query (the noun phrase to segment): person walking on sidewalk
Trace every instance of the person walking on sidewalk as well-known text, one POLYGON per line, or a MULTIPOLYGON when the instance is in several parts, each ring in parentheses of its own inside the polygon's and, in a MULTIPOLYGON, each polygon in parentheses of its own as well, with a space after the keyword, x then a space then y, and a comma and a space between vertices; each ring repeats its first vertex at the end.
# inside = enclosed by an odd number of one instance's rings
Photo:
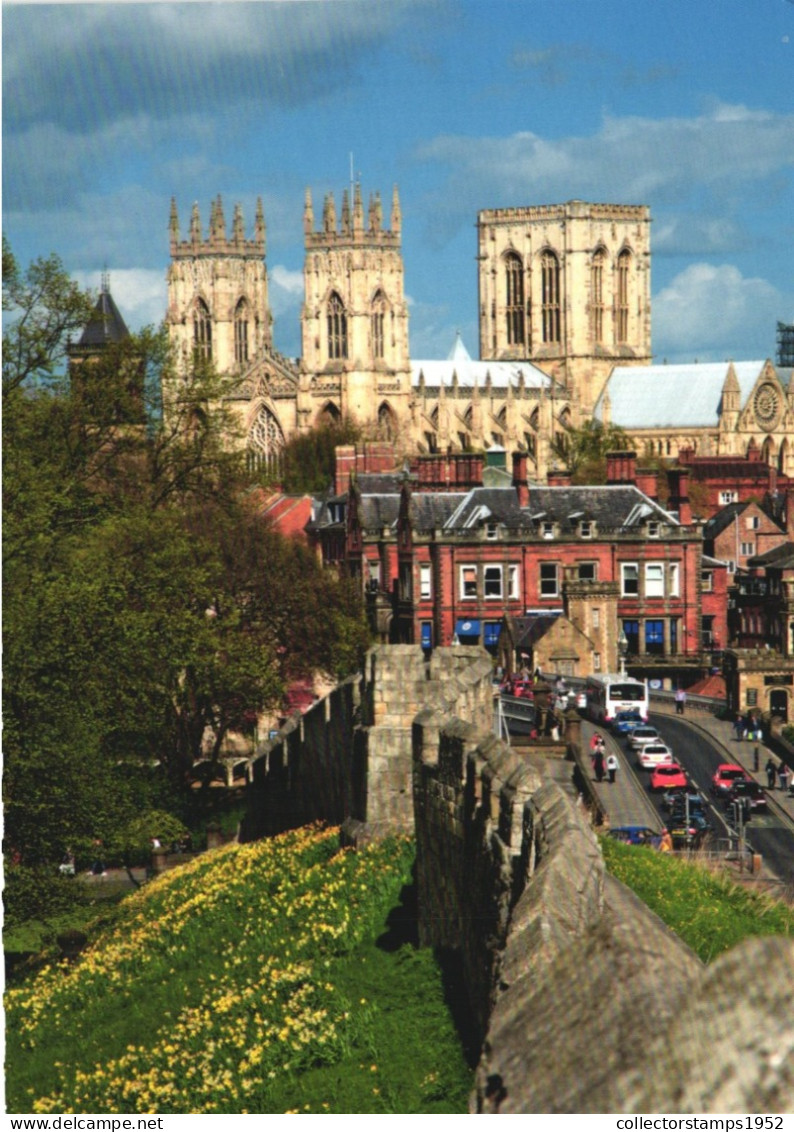
POLYGON ((686 692, 680 687, 676 690, 675 695, 676 713, 680 715, 684 714, 686 699, 686 692))
POLYGON ((777 770, 781 790, 784 794, 787 793, 789 776, 790 772, 788 766, 781 760, 777 770))
POLYGON ((609 782, 614 784, 616 777, 616 773, 619 767, 619 763, 616 755, 611 752, 606 759, 606 768, 609 782))
POLYGON ((593 756, 593 764, 596 780, 599 783, 603 782, 605 769, 604 747, 601 743, 596 749, 593 756))
POLYGON ((770 756, 765 765, 765 771, 767 778, 768 790, 772 791, 775 787, 776 776, 777 772, 774 762, 771 756, 770 756))

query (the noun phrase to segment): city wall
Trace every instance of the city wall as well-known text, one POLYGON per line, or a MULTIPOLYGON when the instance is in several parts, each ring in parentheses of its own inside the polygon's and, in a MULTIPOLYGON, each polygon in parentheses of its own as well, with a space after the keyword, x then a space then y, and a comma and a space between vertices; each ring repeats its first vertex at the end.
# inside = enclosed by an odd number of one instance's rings
MULTIPOLYGON (((369 652, 363 677, 346 682, 259 751, 250 768, 261 833, 321 818, 342 825, 346 839, 354 843, 395 830, 415 832, 420 942, 458 955, 470 1014, 482 1043, 471 1113, 661 1113, 788 1112, 794 1108, 794 941, 780 937, 748 940, 707 967, 629 891, 608 875, 583 804, 543 767, 542 753, 511 750, 492 734, 491 661, 478 649, 437 650, 428 662, 416 646, 382 646, 369 652)), ((559 746, 545 755, 565 754, 559 746)))

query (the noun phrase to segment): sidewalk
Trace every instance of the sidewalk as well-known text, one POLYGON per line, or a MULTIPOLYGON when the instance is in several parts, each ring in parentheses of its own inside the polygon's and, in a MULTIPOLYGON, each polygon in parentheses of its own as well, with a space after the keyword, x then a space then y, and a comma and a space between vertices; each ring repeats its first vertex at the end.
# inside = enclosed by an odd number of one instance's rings
MULTIPOLYGON (((737 740, 731 721, 719 719, 710 712, 691 710, 687 704, 686 715, 677 717, 682 721, 703 731, 726 752, 724 761, 741 765, 748 774, 764 788, 770 806, 779 816, 794 824, 794 797, 782 792, 777 781, 774 790, 769 790, 764 768, 770 756, 777 767, 781 759, 763 742, 737 740), (758 771, 754 771, 754 750, 758 747, 758 771)), ((666 704, 651 702, 651 713, 674 715, 674 710, 669 709, 666 704)))
POLYGON ((661 834, 664 828, 659 814, 648 795, 629 768, 629 757, 623 745, 609 732, 583 720, 582 729, 582 771, 589 780, 591 789, 602 811, 608 819, 610 827, 630 825, 645 826, 661 834), (606 752, 616 754, 619 764, 615 782, 611 784, 605 779, 602 783, 596 782, 591 763, 589 745, 593 731, 597 731, 605 738, 606 752))

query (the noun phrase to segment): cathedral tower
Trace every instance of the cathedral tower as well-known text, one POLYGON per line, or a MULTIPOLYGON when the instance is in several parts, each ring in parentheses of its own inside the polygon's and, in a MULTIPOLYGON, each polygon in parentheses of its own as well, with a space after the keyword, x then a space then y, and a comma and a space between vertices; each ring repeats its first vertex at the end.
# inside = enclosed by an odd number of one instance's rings
POLYGON ((480 356, 484 359, 519 359, 532 361, 564 383, 576 405, 581 422, 588 418, 613 366, 651 363, 650 283, 650 210, 645 206, 591 204, 576 200, 560 205, 485 210, 478 214, 480 356))
POLYGON ((176 202, 172 199, 170 221, 170 248, 171 262, 168 272, 168 306, 167 321, 172 341, 185 361, 193 355, 212 360, 219 373, 243 372, 251 360, 272 343, 265 251, 265 224, 261 199, 257 201, 253 240, 245 239, 242 212, 239 205, 235 205, 231 235, 227 233, 222 203, 219 195, 211 205, 208 237, 203 239, 198 204, 193 205, 188 239, 181 241, 176 202))
POLYGON ((365 216, 359 183, 355 185, 352 202, 344 191, 338 223, 333 195, 326 195, 319 229, 315 230, 311 194, 307 189, 304 210, 305 259, 304 270, 305 299, 301 313, 303 370, 311 379, 312 424, 323 417, 350 417, 362 422, 375 422, 382 435, 396 439, 400 421, 407 419, 411 392, 407 306, 405 301, 401 235, 401 211, 396 187, 393 193, 389 228, 384 228, 380 194, 371 197, 365 216))

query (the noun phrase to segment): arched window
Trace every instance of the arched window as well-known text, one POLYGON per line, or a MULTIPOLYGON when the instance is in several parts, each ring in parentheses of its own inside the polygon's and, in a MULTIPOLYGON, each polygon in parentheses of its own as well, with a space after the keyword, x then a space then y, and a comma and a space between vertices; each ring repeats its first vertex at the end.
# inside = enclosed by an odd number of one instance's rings
POLYGON ((603 317, 604 313, 604 292, 603 288, 605 253, 603 249, 598 249, 594 255, 591 264, 591 328, 593 340, 597 342, 603 341, 604 323, 603 317))
POLYGON ((319 422, 321 425, 334 426, 341 423, 342 415, 340 409, 334 403, 329 401, 324 407, 320 415, 319 422))
POLYGON ((513 346, 525 344, 524 282, 522 261, 517 254, 511 253, 505 257, 506 315, 507 345, 513 346))
POLYGON ((245 299, 241 298, 236 306, 234 324, 234 340, 235 362, 240 365, 248 362, 249 356, 248 325, 249 321, 248 314, 248 305, 245 299))
POLYGON ((249 432, 247 448, 248 464, 251 469, 271 467, 279 458, 284 445, 284 436, 278 421, 266 406, 261 406, 249 432))
POLYGON ((330 359, 346 359, 348 355, 347 332, 347 323, 345 310, 341 299, 335 291, 330 297, 327 308, 328 346, 328 355, 330 359))
POLYGON ((548 250, 543 253, 541 260, 542 288, 542 339, 544 343, 559 343, 561 339, 560 290, 560 268, 559 261, 554 252, 548 250))
POLYGON ((386 298, 382 291, 378 291, 373 301, 371 318, 372 351, 374 359, 383 359, 385 355, 385 322, 388 306, 386 298))
POLYGON ((203 299, 198 298, 195 303, 193 320, 194 324, 194 350, 197 357, 207 360, 212 359, 212 324, 209 309, 203 299))
POLYGON ((389 405, 384 401, 380 406, 378 412, 378 430, 379 434, 383 439, 390 440, 395 439, 397 431, 397 424, 395 414, 389 405))
POLYGON ((628 342, 629 336, 630 284, 631 254, 628 250, 623 250, 618 257, 617 266, 617 302, 616 341, 621 344, 628 342))

